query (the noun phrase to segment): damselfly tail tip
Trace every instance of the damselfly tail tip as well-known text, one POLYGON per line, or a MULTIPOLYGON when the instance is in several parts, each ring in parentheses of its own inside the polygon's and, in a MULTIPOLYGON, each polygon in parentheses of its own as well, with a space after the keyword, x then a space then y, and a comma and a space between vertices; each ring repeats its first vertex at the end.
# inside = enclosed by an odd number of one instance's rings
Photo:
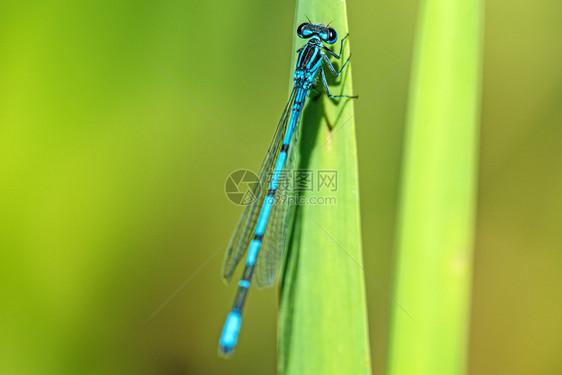
POLYGON ((236 310, 232 310, 228 315, 225 323, 219 343, 220 347, 218 352, 223 356, 228 357, 233 353, 238 337, 241 325, 241 316, 240 311, 236 310))
POLYGON ((219 349, 218 353, 220 357, 227 359, 231 358, 232 355, 234 350, 233 349, 235 348, 231 347, 226 347, 220 346, 219 349))

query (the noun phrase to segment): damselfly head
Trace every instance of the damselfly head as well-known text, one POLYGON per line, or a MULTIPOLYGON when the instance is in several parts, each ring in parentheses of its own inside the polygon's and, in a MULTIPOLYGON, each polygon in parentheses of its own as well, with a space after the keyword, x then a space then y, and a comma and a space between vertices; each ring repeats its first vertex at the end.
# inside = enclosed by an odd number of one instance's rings
POLYGON ((325 43, 330 44, 334 44, 337 40, 337 32, 332 28, 328 26, 321 24, 315 24, 308 22, 300 25, 297 29, 297 34, 300 38, 307 39, 316 36, 321 39, 325 43))

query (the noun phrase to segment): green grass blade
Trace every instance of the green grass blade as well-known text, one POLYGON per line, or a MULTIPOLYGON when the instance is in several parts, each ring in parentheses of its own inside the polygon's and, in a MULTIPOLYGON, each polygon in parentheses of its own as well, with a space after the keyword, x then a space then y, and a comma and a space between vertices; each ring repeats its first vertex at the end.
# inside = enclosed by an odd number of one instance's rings
MULTIPOLYGON (((301 193, 305 200, 314 197, 333 201, 326 201, 322 204, 304 204, 297 207, 291 246, 286 262, 282 281, 279 326, 279 373, 284 374, 370 374, 370 357, 365 292, 362 263, 357 163, 353 100, 345 99, 337 101, 331 100, 324 95, 315 101, 317 93, 311 91, 311 99, 304 110, 301 126, 301 157, 300 168, 312 170, 314 174, 314 191, 301 193), (329 170, 337 172, 337 189, 319 188, 318 171, 329 170)), ((295 28, 308 17, 314 22, 331 23, 342 38, 348 33, 345 2, 337 0, 325 1, 297 1, 295 28)), ((337 85, 332 85, 332 94, 353 94, 350 68, 342 76, 337 85)), ((340 67, 350 53, 349 38, 344 48, 343 59, 336 65, 340 67)), ((295 50, 303 45, 303 41, 295 37, 295 50)), ((335 50, 339 53, 339 43, 335 43, 335 50)))
POLYGON ((451 375, 465 373, 466 362, 468 322, 470 305, 473 226, 475 212, 479 113, 483 16, 481 0, 442 1, 426 0, 421 4, 414 55, 401 190, 399 230, 394 293, 394 297, 412 318, 397 306, 392 307, 387 373, 393 375, 412 374, 451 375))

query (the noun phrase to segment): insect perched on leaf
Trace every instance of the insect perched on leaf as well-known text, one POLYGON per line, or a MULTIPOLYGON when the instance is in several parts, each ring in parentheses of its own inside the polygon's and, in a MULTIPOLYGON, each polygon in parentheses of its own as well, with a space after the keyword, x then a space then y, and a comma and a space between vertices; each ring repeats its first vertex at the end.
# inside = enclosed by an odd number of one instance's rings
POLYGON ((298 50, 299 54, 294 75, 294 85, 273 139, 259 173, 258 183, 253 191, 255 200, 245 208, 238 226, 227 250, 222 271, 224 279, 230 280, 238 263, 248 250, 244 272, 239 284, 233 307, 227 317, 220 339, 220 352, 226 356, 232 353, 237 342, 242 320, 242 313, 250 285, 253 279, 258 287, 271 286, 275 281, 279 270, 283 252, 286 245, 290 216, 290 206, 287 199, 281 200, 275 199, 282 173, 292 169, 298 157, 297 136, 300 116, 310 89, 319 74, 327 94, 331 98, 355 98, 348 95, 332 95, 329 90, 322 64, 328 67, 335 77, 339 77, 349 60, 349 56, 339 71, 334 68, 328 56, 340 59, 346 35, 341 41, 339 55, 323 44, 334 44, 338 38, 337 32, 328 25, 306 22, 297 27, 297 35, 303 39, 308 39, 306 45, 298 50))

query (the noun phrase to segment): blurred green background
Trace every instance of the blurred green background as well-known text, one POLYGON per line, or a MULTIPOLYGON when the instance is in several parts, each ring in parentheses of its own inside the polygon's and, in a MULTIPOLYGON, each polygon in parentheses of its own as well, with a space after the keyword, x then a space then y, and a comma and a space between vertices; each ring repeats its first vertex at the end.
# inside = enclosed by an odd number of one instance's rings
MULTIPOLYGON (((277 290, 252 291, 239 347, 231 361, 217 357, 217 340, 235 291, 220 280, 220 269, 224 248, 241 212, 224 195, 224 181, 231 171, 242 168, 258 169, 286 100, 291 71, 294 4, 243 0, 207 2, 0 2, 0 374, 275 374, 277 290)), ((560 46, 562 2, 545 0, 534 2, 488 2, 486 9, 480 168, 472 314, 468 374, 552 374, 562 372, 560 317, 562 274, 562 170, 562 50, 560 46)), ((360 98, 356 103, 365 268, 390 292, 402 140, 417 1, 381 2, 348 2, 354 86, 360 98)), ((390 298, 367 278, 373 372, 380 375, 384 368, 390 298)))

